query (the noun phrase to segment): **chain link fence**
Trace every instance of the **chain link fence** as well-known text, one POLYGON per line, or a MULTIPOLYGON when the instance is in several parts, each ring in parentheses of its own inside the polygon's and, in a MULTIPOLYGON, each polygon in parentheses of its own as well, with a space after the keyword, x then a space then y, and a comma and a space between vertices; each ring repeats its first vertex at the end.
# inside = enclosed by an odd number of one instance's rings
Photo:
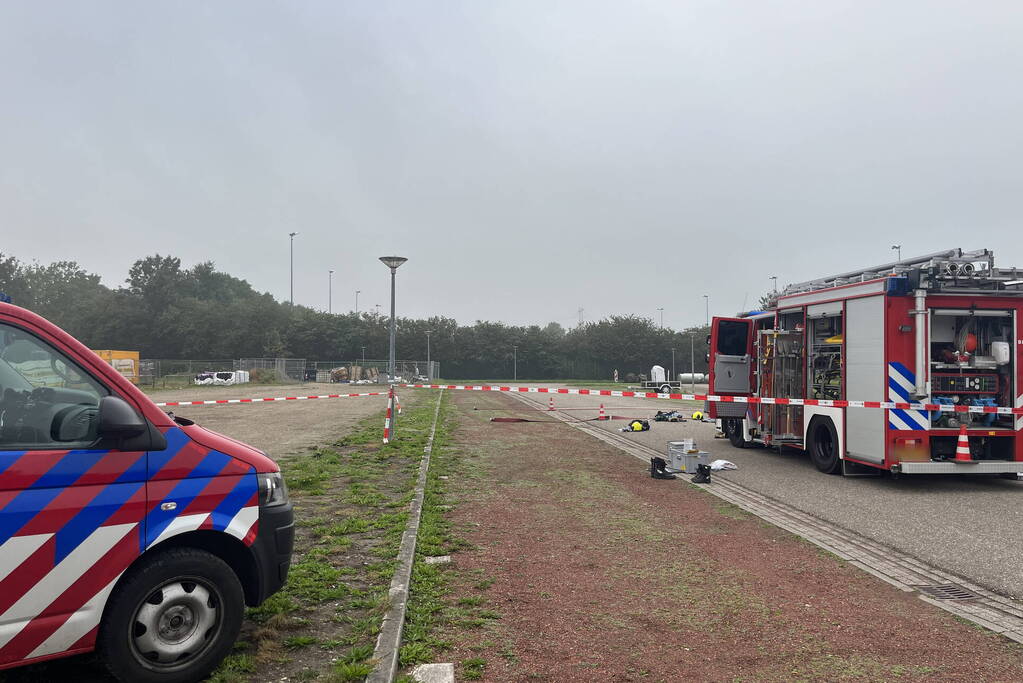
MULTIPOLYGON (((140 361, 139 385, 155 387, 170 387, 190 385, 198 374, 237 371, 248 371, 251 383, 296 383, 306 381, 352 383, 386 383, 388 375, 388 360, 366 359, 343 361, 309 361, 291 358, 246 358, 240 359, 200 360, 144 359, 140 361)), ((396 375, 403 381, 435 381, 440 375, 440 363, 436 361, 396 361, 396 375)))

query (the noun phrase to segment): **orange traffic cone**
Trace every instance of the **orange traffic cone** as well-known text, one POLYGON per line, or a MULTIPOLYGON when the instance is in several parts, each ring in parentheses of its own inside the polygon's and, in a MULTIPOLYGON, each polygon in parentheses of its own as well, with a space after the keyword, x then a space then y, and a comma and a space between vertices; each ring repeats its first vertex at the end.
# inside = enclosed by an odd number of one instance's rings
POLYGON ((961 424, 954 461, 956 462, 967 463, 974 463, 969 446, 969 441, 965 424, 961 424))
POLYGON ((605 414, 605 410, 602 402, 600 405, 599 411, 598 420, 605 420, 607 419, 605 414))
POLYGON ((554 411, 555 409, 553 396, 551 396, 549 400, 549 405, 548 410, 550 411, 554 411))

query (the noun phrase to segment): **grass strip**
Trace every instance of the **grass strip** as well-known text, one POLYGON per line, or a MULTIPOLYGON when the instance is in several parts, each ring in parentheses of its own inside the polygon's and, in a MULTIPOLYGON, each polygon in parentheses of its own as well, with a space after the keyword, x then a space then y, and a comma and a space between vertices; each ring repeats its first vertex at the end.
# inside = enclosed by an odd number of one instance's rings
POLYGON ((406 404, 397 438, 387 445, 382 445, 382 413, 360 421, 343 439, 303 455, 284 458, 279 462, 295 506, 296 542, 288 584, 259 607, 248 610, 246 623, 234 651, 209 680, 224 683, 287 677, 299 680, 360 681, 370 673, 374 642, 388 604, 387 595, 421 456, 432 424, 435 402, 414 396, 406 404))

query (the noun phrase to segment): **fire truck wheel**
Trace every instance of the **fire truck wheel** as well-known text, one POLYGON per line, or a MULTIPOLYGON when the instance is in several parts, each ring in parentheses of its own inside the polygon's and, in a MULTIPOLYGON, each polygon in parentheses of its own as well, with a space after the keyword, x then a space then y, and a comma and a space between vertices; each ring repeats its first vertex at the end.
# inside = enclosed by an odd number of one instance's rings
POLYGON ((147 683, 182 683, 204 679, 230 651, 240 630, 244 609, 243 590, 235 573, 224 561, 207 552, 190 548, 174 548, 158 554, 134 568, 109 599, 97 638, 97 648, 110 671, 121 681, 147 683))
POLYGON ((736 448, 745 448, 747 444, 744 438, 742 422, 742 418, 725 418, 723 422, 724 431, 728 438, 731 445, 736 448))
POLYGON ((809 434, 809 451, 814 464, 819 471, 828 474, 834 474, 840 472, 841 462, 839 455, 839 445, 837 433, 832 420, 825 418, 816 418, 811 423, 809 434))

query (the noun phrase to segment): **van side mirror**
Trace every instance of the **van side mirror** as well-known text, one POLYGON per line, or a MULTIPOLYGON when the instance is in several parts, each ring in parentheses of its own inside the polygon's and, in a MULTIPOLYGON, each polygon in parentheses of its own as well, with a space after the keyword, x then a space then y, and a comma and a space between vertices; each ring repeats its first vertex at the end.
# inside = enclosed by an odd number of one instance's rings
POLYGON ((138 415, 128 403, 119 397, 111 395, 101 398, 99 406, 98 429, 98 435, 103 438, 125 439, 145 433, 148 429, 148 424, 145 419, 138 415))

